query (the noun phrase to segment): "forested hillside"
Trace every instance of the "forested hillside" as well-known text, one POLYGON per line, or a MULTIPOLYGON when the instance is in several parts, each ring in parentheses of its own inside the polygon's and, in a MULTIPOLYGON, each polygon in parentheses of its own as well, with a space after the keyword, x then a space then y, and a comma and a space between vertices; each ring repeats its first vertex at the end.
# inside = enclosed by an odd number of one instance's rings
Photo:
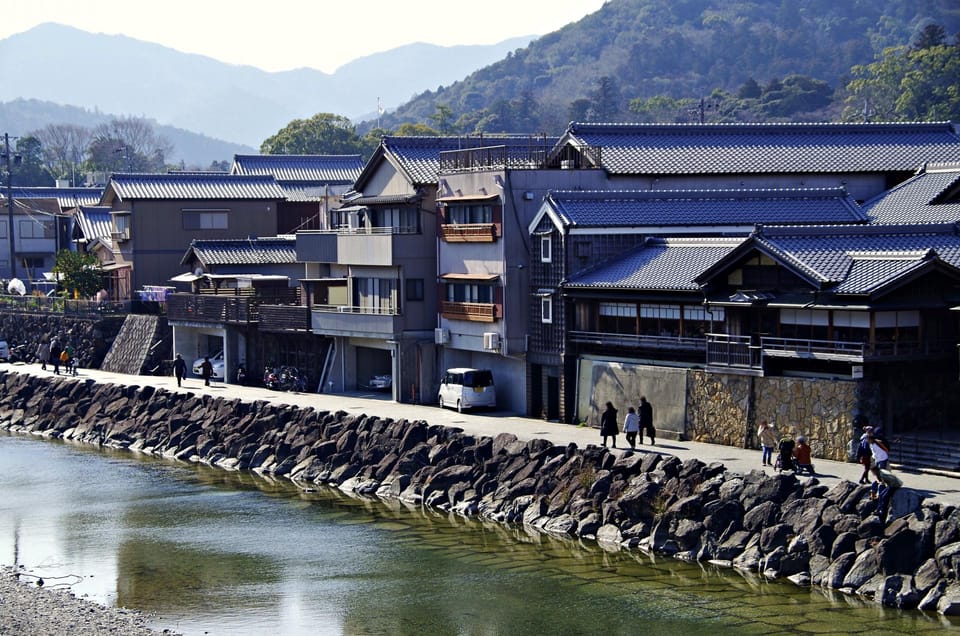
MULTIPOLYGON (((718 98, 726 94, 760 99, 765 91, 773 94, 768 101, 784 98, 780 93, 799 98, 804 112, 817 112, 807 118, 830 118, 838 113, 835 91, 848 83, 852 67, 871 63, 888 47, 911 44, 932 24, 941 25, 951 41, 960 28, 960 5, 954 0, 846 0, 610 0, 602 9, 531 44, 449 86, 421 94, 381 119, 383 128, 396 128, 404 123, 426 123, 443 132, 559 132, 570 120, 689 121, 723 111, 718 98)), ((798 104, 781 104, 777 107, 726 115, 726 120, 795 118, 798 104)), ((371 127, 365 123, 357 128, 362 133, 371 127)))

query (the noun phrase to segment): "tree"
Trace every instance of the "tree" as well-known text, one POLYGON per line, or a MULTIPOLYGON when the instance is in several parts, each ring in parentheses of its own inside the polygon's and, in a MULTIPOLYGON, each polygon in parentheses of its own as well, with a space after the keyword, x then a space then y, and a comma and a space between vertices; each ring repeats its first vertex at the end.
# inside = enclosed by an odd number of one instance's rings
POLYGON ((72 295, 87 298, 96 294, 103 286, 104 273, 101 264, 95 255, 68 250, 62 250, 57 253, 53 272, 59 275, 62 288, 72 295))
POLYGON ((69 124, 51 124, 32 133, 42 143, 45 167, 57 178, 69 178, 73 186, 77 185, 77 170, 85 159, 92 139, 92 131, 87 127, 69 124))
POLYGON ((422 123, 404 123, 399 126, 395 134, 401 136, 438 136, 441 134, 438 131, 422 123))
POLYGON ((42 146, 40 140, 32 136, 27 136, 19 139, 16 145, 17 152, 21 157, 21 164, 14 172, 16 186, 54 186, 54 177, 44 166, 42 146))
POLYGON ((621 94, 616 81, 612 76, 603 76, 598 79, 596 88, 591 95, 592 103, 593 119, 597 121, 606 121, 604 122, 616 121, 621 111, 621 94))
POLYGON ((879 60, 868 65, 855 66, 852 70, 853 79, 847 86, 843 119, 847 121, 870 118, 893 121, 939 121, 960 119, 960 86, 955 79, 960 76, 960 46, 940 44, 919 48, 901 46, 886 49, 879 60))
POLYGON ((363 144, 350 120, 345 117, 329 113, 319 113, 308 119, 295 119, 261 144, 260 152, 264 154, 284 155, 301 154, 318 154, 341 155, 362 153, 363 144))
POLYGON ((436 129, 443 135, 449 135, 455 132, 454 126, 451 122, 454 112, 447 104, 437 104, 434 114, 430 115, 430 119, 436 124, 436 129))
POLYGON ((143 118, 128 117, 114 119, 107 123, 98 126, 92 131, 93 138, 88 149, 88 166, 91 170, 110 172, 159 172, 165 169, 165 157, 172 152, 173 146, 165 137, 156 134, 150 121, 143 118))

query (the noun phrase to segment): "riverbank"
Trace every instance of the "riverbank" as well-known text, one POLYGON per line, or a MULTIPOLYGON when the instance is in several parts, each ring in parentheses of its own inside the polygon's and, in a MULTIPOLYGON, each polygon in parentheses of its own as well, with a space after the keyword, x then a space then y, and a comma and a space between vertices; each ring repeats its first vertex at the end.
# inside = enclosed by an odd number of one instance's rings
POLYGON ((121 608, 108 608, 76 597, 67 589, 55 589, 37 586, 35 577, 17 577, 15 571, 7 566, 0 569, 0 634, 7 636, 80 636, 155 636, 159 634, 176 634, 168 630, 156 631, 147 627, 147 618, 142 613, 121 608))
MULTIPOLYGON (((834 475, 828 481, 754 470, 733 471, 724 462, 672 455, 676 443, 635 452, 598 447, 592 430, 593 444, 553 443, 531 430, 528 441, 502 428, 521 423, 511 418, 486 418, 494 436, 473 435, 459 425, 443 426, 422 420, 396 419, 279 401, 225 396, 216 387, 176 393, 154 385, 144 386, 18 373, 0 373, 0 426, 15 431, 113 447, 233 470, 249 470, 293 481, 304 488, 324 484, 352 493, 378 496, 505 523, 521 523, 544 532, 760 573, 769 580, 782 579, 856 595, 890 607, 931 610, 946 615, 960 614, 960 515, 955 504, 923 502, 919 492, 904 487, 892 500, 889 524, 880 519, 868 487, 834 475)), ((330 396, 329 406, 353 407, 353 397, 330 396)), ((398 405, 381 401, 383 411, 400 410, 398 405)), ((719 451, 736 456, 736 449, 721 447, 719 451)), ((431 408, 429 414, 448 415, 431 408)))

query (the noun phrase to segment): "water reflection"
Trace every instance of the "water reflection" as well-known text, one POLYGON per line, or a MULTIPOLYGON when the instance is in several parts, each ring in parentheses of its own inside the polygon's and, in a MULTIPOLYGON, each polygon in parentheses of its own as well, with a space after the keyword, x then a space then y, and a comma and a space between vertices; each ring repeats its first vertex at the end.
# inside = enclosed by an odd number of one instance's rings
POLYGON ((155 625, 194 634, 539 634, 549 633, 680 634, 850 633, 868 630, 883 633, 939 633, 951 625, 939 617, 913 612, 897 613, 842 595, 834 595, 706 566, 691 565, 542 534, 528 529, 422 509, 399 502, 353 497, 329 488, 306 493, 285 481, 103 450, 0 435, 0 562, 17 561, 50 574, 82 573, 84 581, 73 589, 98 601, 157 612, 155 625))

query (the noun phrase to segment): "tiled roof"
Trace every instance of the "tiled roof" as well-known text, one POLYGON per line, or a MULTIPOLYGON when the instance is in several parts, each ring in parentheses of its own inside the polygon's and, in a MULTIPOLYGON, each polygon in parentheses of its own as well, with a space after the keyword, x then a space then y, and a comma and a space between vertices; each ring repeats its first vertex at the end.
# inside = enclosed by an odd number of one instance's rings
POLYGON ((960 161, 960 136, 950 123, 862 123, 712 124, 609 124, 571 123, 560 145, 600 147, 601 166, 611 174, 623 175, 638 174, 659 175, 769 173, 828 173, 913 171, 927 162, 960 161))
POLYGON ((645 191, 555 191, 548 194, 548 202, 566 226, 579 228, 600 227, 701 226, 774 224, 831 224, 864 222, 865 218, 854 199, 841 189, 781 189, 777 190, 673 190, 645 191))
POLYGON ((260 175, 271 175, 283 185, 291 185, 297 183, 320 185, 325 184, 352 184, 360 174, 364 164, 360 155, 235 155, 231 174, 260 175))
POLYGON ((194 257, 206 267, 220 265, 292 264, 297 262, 295 248, 295 237, 289 236, 278 237, 212 240, 193 240, 180 264, 188 264, 194 257))
POLYGON ((106 245, 112 248, 111 233, 112 229, 111 208, 104 206, 81 206, 78 210, 75 218, 85 240, 89 242, 99 239, 106 245))
POLYGON ((884 282, 904 273, 918 261, 935 256, 953 267, 960 267, 960 234, 952 223, 939 225, 834 227, 786 228, 764 228, 755 238, 757 246, 784 262, 793 266, 823 288, 831 288, 850 294, 868 294, 884 282))
POLYGON ((283 191, 272 176, 252 175, 232 175, 224 173, 181 173, 164 174, 157 173, 145 174, 118 173, 111 175, 105 191, 105 200, 112 193, 122 200, 129 199, 145 199, 152 200, 167 199, 180 200, 184 199, 199 200, 283 200, 285 196, 283 191))
POLYGON ((889 224, 935 223, 960 221, 960 163, 927 165, 921 173, 868 201, 864 205, 864 210, 871 222, 889 224))
POLYGON ((62 210, 70 209, 81 206, 93 206, 99 204, 104 188, 72 187, 13 187, 12 192, 14 199, 42 198, 53 198, 57 200, 62 210))
POLYGON ((698 291, 698 286, 692 281, 697 275, 720 260, 741 243, 743 239, 661 238, 651 238, 641 247, 620 258, 574 276, 564 284, 564 288, 577 289, 594 288, 632 290, 643 290, 698 291))

